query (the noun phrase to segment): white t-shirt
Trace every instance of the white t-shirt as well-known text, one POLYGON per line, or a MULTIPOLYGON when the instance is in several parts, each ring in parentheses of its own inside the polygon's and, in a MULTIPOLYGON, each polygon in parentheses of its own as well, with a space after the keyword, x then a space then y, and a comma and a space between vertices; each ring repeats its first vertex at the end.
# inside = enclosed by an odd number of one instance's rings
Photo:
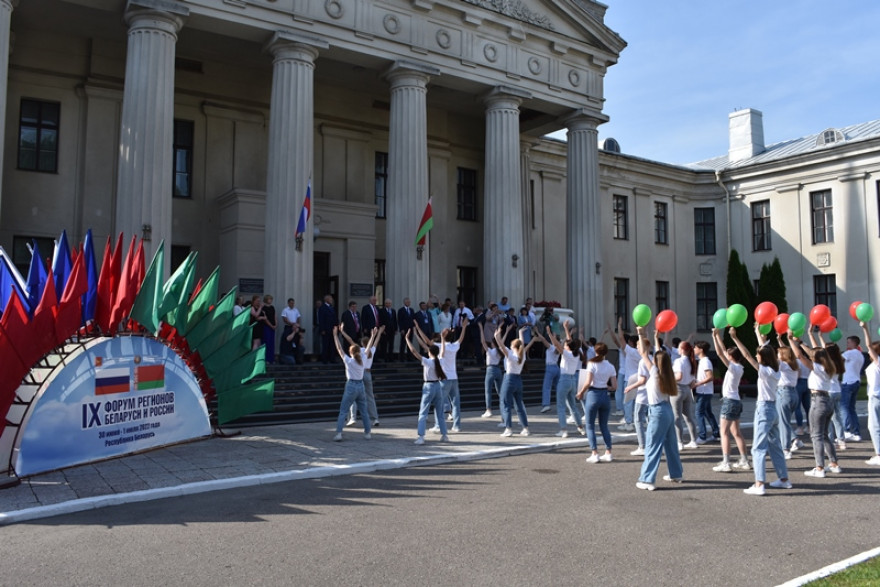
POLYGON ((560 356, 555 346, 551 346, 545 349, 545 365, 557 365, 560 356))
POLYGON ((647 390, 647 380, 650 376, 650 369, 644 361, 639 363, 638 372, 638 376, 647 378, 645 384, 637 388, 637 393, 634 401, 639 404, 647 405, 649 402, 647 390))
MULTIPOLYGON (((425 382, 431 382, 438 381, 439 377, 436 371, 435 364, 435 359, 427 357, 421 357, 421 362, 423 369, 423 377, 425 382)), ((442 362, 441 367, 442 369, 442 362)))
POLYGON ((859 351, 855 349, 850 349, 842 353, 845 369, 843 376, 843 383, 846 384, 859 383, 861 378, 860 372, 864 362, 864 355, 859 351))
MULTIPOLYGON (((695 376, 697 380, 704 380, 706 371, 713 372, 713 366, 711 361, 708 357, 704 356, 698 362, 697 372, 695 376)), ((701 385, 697 386, 695 390, 697 394, 714 394, 714 378, 708 382, 701 385)))
POLYGON ((776 401, 776 390, 779 384, 780 378, 780 372, 767 365, 759 365, 758 374, 758 401, 776 401))
POLYGON ((728 366, 727 372, 723 381, 722 390, 722 396, 729 399, 740 400, 739 389, 740 381, 744 370, 742 365, 731 361, 728 366))
POLYGON ((877 361, 871 361, 866 369, 867 387, 867 392, 868 396, 880 399, 880 366, 877 361))
POLYGON ((646 393, 649 406, 650 405, 657 405, 661 403, 669 401, 669 396, 663 393, 660 388, 659 381, 659 371, 656 366, 652 366, 649 372, 649 376, 646 385, 646 393))
POLYGON ((627 345, 624 349, 626 358, 625 363, 624 370, 627 377, 638 371, 638 365, 642 358, 638 350, 634 346, 627 345))
POLYGON ((524 356, 522 362, 519 361, 519 357, 516 352, 505 347, 504 351, 505 353, 505 369, 508 374, 512 374, 519 375, 521 372, 526 362, 524 356))
POLYGON ((811 370, 801 359, 797 359, 799 364, 799 372, 798 379, 808 379, 811 372, 811 370))
POLYGON ((681 379, 677 381, 678 385, 688 386, 689 387, 694 378, 692 371, 691 363, 688 357, 684 356, 680 356, 673 361, 673 370, 676 374, 681 373, 681 379))
POLYGON ((364 366, 358 363, 356 359, 346 354, 343 358, 347 380, 362 381, 364 372, 364 366))
POLYGON ((448 341, 445 345, 445 349, 440 358, 441 366, 448 380, 457 380, 456 363, 456 356, 461 344, 455 342, 449 343, 448 341))
POLYGON ((612 365, 607 360, 603 360, 600 362, 587 362, 587 372, 593 374, 592 385, 589 387, 603 390, 608 389, 609 381, 614 377, 616 377, 616 371, 612 365))
POLYGON ((376 347, 367 348, 361 347, 361 355, 364 367, 364 369, 371 369, 372 364, 374 359, 376 355, 376 347), (369 350, 369 356, 367 355, 369 350))
POLYGON ((830 393, 832 390, 832 377, 828 375, 824 368, 821 364, 814 362, 813 367, 808 378, 808 389, 816 391, 825 391, 830 393))
POLYGON ((795 387, 798 379, 799 371, 791 368, 788 363, 780 362, 780 376, 779 387, 795 387))
MULTIPOLYGON (((295 324, 300 319, 301 315, 299 309, 295 307, 293 308, 286 306, 281 314, 282 318, 286 318, 290 324, 295 324)), ((283 324, 287 325, 286 323, 283 324)))
POLYGON ((493 347, 488 347, 486 354, 486 366, 500 366, 502 356, 498 349, 493 347))
POLYGON ((581 365, 581 362, 579 356, 575 355, 569 349, 565 348, 563 350, 560 367, 562 374, 570 375, 574 375, 581 365))
POLYGON ((452 314, 447 312, 439 312, 436 317, 437 325, 437 329, 434 331, 438 332, 438 333, 447 328, 451 328, 452 322, 452 314))

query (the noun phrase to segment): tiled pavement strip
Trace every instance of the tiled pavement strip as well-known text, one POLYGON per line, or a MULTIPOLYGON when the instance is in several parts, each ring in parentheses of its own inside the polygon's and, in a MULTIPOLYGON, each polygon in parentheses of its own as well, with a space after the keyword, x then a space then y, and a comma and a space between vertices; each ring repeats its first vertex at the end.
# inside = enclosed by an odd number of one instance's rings
MULTIPOLYGON (((414 445, 416 416, 383 419, 369 441, 363 439, 361 424, 345 428, 343 442, 333 442, 335 423, 325 422, 242 428, 240 436, 213 437, 23 479, 20 485, 0 490, 0 525, 114 505, 238 487, 300 479, 370 472, 379 470, 493 458, 572 447, 587 447, 587 439, 568 426, 570 436, 565 439, 554 436, 559 429, 554 406, 550 412, 538 415, 538 407, 529 407, 530 437, 521 436, 514 418, 514 437, 500 438, 499 416, 483 420, 478 413, 464 413, 462 419, 462 433, 450 433, 450 443, 440 443, 438 434, 428 432, 424 446, 414 445)), ((621 433, 616 429, 617 418, 611 417, 615 444, 623 444, 626 451, 636 444, 635 433, 621 433)), ((746 399, 742 419, 744 427, 751 426, 755 401, 746 399)), ((865 402, 859 402, 859 414, 865 413, 865 402)), ((714 408, 717 416, 720 401, 716 398, 714 408)), ((238 431, 231 427, 226 433, 238 431)))

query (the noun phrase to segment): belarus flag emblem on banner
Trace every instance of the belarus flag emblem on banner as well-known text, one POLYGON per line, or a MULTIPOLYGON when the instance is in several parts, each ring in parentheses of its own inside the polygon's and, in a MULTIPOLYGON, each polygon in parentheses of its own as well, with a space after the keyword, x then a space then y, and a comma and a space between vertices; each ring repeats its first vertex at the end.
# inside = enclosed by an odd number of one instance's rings
POLYGON ((136 367, 136 372, 135 376, 136 380, 135 386, 137 390, 146 390, 164 388, 165 371, 164 364, 157 365, 141 366, 136 367))

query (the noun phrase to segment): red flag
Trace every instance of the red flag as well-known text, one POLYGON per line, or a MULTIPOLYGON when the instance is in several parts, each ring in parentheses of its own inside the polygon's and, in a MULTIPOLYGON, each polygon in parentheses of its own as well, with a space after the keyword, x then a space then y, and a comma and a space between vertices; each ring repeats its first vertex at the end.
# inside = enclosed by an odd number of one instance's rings
POLYGON ((188 301, 188 304, 192 302, 201 289, 203 285, 203 282, 201 278, 200 278, 196 284, 192 293, 188 301))
POLYGON ((45 355, 55 347, 55 317, 57 310, 57 298, 53 279, 48 279, 44 288, 41 299, 35 311, 31 324, 31 328, 35 334, 36 343, 41 353, 45 355))
POLYGON ((131 286, 130 283, 133 269, 135 253, 136 237, 133 237, 124 262, 121 266, 119 275, 120 275, 118 286, 115 290, 114 295, 114 300, 108 332, 115 333, 121 320, 129 315, 134 298, 137 286, 131 286), (130 296, 129 295, 129 290, 133 290, 130 296))
POLYGON ((79 250, 75 256, 71 273, 68 279, 65 289, 59 303, 62 305, 73 300, 75 298, 81 298, 88 290, 88 281, 84 255, 81 244, 79 250))
POLYGON ((88 290, 88 283, 85 264, 85 257, 81 249, 76 256, 71 273, 58 306, 55 322, 55 344, 61 344, 77 331, 82 323, 82 297, 88 290))
POLYGON ((145 259, 143 245, 143 239, 139 243, 135 259, 133 277, 134 289, 132 297, 132 303, 142 284, 146 274, 145 263, 145 259))
POLYGON ((120 285, 123 259, 123 240, 124 236, 121 232, 116 243, 114 251, 111 259, 110 276, 110 286, 111 314, 113 309, 120 285))
POLYGON ((0 324, 13 344, 15 351, 23 364, 29 368, 42 357, 36 341, 36 337, 29 321, 28 313, 18 293, 14 289, 5 310, 0 320, 0 324))
MULTIPOLYGON (((15 398, 15 393, 20 385, 23 378, 28 372, 30 367, 23 364, 16 351, 17 342, 13 341, 0 323, 0 363, 2 367, 0 371, 0 435, 5 428, 8 411, 15 398)), ((46 282, 52 282, 51 278, 46 282)))
POLYGON ((112 280, 111 275, 113 259, 111 237, 108 235, 101 267, 98 278, 97 287, 97 298, 95 310, 95 321, 101 331, 105 333, 109 331, 110 316, 112 311, 112 293, 111 286, 112 280))

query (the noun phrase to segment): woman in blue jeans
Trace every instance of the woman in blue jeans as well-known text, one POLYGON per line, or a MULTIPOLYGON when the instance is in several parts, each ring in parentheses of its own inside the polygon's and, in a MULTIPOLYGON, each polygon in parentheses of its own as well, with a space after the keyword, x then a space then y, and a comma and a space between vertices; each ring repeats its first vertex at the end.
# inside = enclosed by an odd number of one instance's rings
MULTIPOLYGON (((341 441, 343 427, 349 415, 349 410, 352 403, 356 403, 361 413, 366 415, 367 411, 365 389, 363 381, 364 366, 359 347, 351 344, 347 356, 343 350, 339 338, 339 327, 334 325, 332 336, 338 353, 344 364, 347 379, 340 407, 334 441, 341 441)), ((368 440, 371 438, 371 422, 368 417, 363 419, 364 427, 364 438, 368 440)))
POLYGON ((779 364, 776 354, 759 330, 759 323, 754 324, 759 347, 754 357, 737 337, 735 328, 730 327, 730 336, 746 360, 754 367, 758 374, 758 399, 755 407, 752 452, 755 483, 744 491, 747 495, 765 496, 766 474, 766 457, 769 452, 778 480, 770 483, 769 487, 791 489, 792 485, 788 478, 787 467, 779 432, 779 418, 776 405, 777 391, 780 379, 779 364))
POLYGON ((612 439, 608 424, 610 412, 610 405, 609 392, 614 392, 617 387, 617 369, 605 359, 608 349, 606 343, 597 343, 594 348, 596 356, 588 360, 584 384, 576 396, 578 400, 584 401, 585 418, 588 424, 587 433, 592 453, 586 460, 587 463, 609 462, 613 461, 612 452, 612 439), (597 415, 605 446, 605 453, 599 457, 595 429, 597 415))
MULTIPOLYGON (((503 376, 502 362, 503 358, 494 339, 487 341, 484 336, 480 336, 486 359, 486 372, 484 381, 485 393, 485 411, 480 418, 490 418, 493 414, 491 409, 492 403, 492 393, 493 389, 500 399, 501 387, 503 376)), ((506 338, 509 331, 514 325, 510 324, 504 332, 503 338, 506 338)))
POLYGON ((547 339, 554 346, 561 357, 560 374, 557 389, 556 399, 558 423, 560 429, 556 436, 563 438, 568 437, 566 407, 570 411, 574 419, 579 433, 584 436, 585 431, 581 423, 580 415, 577 406, 575 394, 577 374, 577 370, 582 364, 584 356, 581 346, 581 341, 571 337, 567 323, 564 328, 567 335, 564 347, 550 327, 547 327, 547 339))
POLYGON ((650 370, 646 386, 649 408, 645 458, 636 487, 653 492, 662 455, 665 453, 669 473, 663 479, 681 484, 683 477, 683 471, 674 424, 674 416, 670 401, 678 392, 671 360, 669 354, 661 348, 655 336, 656 351, 652 360, 648 352, 643 328, 637 327, 639 338, 638 346, 642 359, 642 363, 650 370))
MULTIPOLYGON (((446 377, 441 365, 439 358, 442 348, 434 344, 428 346, 427 350, 429 357, 422 356, 417 350, 410 339, 411 332, 402 332, 401 334, 414 357, 422 363, 424 381, 417 425, 417 437, 415 444, 420 445, 424 444, 427 418, 429 412, 433 406, 435 413, 442 413, 443 405, 443 396, 441 383, 446 377)), ((441 433, 441 442, 448 441, 446 423, 443 418, 439 418, 437 422, 441 433)), ((441 345, 445 345, 445 341, 441 341, 441 345)))
POLYGON ((880 466, 880 342, 872 342, 867 326, 864 322, 860 322, 869 354, 869 361, 866 370, 868 405, 868 427, 875 454, 865 462, 869 465, 880 466))
POLYGON ((537 339, 533 337, 527 346, 523 342, 524 331, 532 327, 520 328, 519 337, 511 343, 511 348, 506 347, 502 338, 502 324, 495 332, 496 344, 504 356, 505 366, 505 374, 502 381, 500 402, 502 416, 505 425, 505 429, 501 436, 506 438, 512 436, 512 410, 515 405, 522 429, 520 435, 529 437, 528 421, 525 407, 523 402, 521 373, 528 350, 537 339))

